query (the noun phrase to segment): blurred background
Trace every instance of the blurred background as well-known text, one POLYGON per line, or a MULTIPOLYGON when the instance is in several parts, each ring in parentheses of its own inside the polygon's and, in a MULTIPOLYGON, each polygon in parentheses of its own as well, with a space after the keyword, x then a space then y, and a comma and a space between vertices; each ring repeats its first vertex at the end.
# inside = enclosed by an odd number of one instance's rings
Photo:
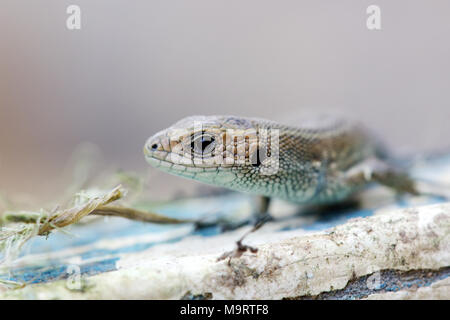
MULTIPOLYGON (((425 1, 305 0, 171 0, 70 0, 25 1, 21 0, 1 0, 0 15, 0 191, 4 194, 21 193, 46 198, 64 188, 64 173, 75 149, 82 143, 89 142, 98 148, 103 163, 138 172, 149 170, 142 154, 143 144, 150 135, 183 117, 195 114, 232 114, 279 119, 300 117, 305 112, 336 112, 349 114, 368 124, 396 151, 420 152, 448 148, 450 132, 450 2, 446 0, 425 1), (371 31, 366 28, 366 9, 371 3, 381 7, 381 31, 371 31), (71 3, 81 7, 81 30, 70 31, 66 28, 67 8, 71 3)), ((163 188, 152 186, 154 191, 165 192, 163 188)))

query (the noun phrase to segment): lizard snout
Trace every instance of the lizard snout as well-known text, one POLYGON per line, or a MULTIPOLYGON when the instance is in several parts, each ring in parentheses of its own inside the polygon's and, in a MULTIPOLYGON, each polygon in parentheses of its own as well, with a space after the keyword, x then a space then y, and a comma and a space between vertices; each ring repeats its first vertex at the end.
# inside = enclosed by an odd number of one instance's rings
POLYGON ((144 146, 144 154, 147 159, 153 159, 164 160, 170 151, 169 145, 164 136, 160 134, 156 134, 148 139, 144 146))

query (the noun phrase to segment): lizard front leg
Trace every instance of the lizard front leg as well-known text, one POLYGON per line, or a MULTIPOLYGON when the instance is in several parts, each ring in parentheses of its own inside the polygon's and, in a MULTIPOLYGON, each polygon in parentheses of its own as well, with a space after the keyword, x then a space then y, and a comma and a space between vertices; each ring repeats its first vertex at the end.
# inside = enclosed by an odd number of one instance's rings
POLYGON ((242 236, 236 243, 236 248, 229 252, 224 253, 223 255, 218 258, 218 260, 222 260, 226 258, 240 257, 244 252, 249 251, 255 254, 258 250, 257 248, 247 245, 243 244, 244 239, 251 233, 255 232, 260 228, 267 222, 273 219, 268 210, 270 202, 270 198, 265 196, 260 196, 256 204, 256 211, 253 216, 253 227, 242 236))
POLYGON ((199 229, 212 226, 218 226, 222 232, 232 231, 242 227, 250 224, 254 227, 258 226, 261 227, 265 223, 274 219, 269 213, 270 197, 262 196, 256 197, 250 217, 249 217, 242 221, 226 221, 220 220, 204 222, 199 220, 196 224, 196 228, 199 229))

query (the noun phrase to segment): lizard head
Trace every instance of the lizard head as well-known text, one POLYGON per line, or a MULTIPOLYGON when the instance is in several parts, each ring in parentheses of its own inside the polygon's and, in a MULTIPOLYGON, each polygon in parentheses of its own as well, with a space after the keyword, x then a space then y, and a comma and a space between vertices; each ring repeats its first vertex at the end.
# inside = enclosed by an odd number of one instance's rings
POLYGON ((266 152, 267 146, 271 146, 270 136, 257 120, 231 116, 193 116, 182 119, 170 127, 157 133, 149 138, 144 147, 144 153, 147 161, 153 166, 169 173, 215 185, 237 189, 233 187, 234 181, 239 177, 249 178, 261 173, 272 164, 274 157, 268 157, 266 152), (269 136, 269 139, 262 139, 261 135, 269 136))

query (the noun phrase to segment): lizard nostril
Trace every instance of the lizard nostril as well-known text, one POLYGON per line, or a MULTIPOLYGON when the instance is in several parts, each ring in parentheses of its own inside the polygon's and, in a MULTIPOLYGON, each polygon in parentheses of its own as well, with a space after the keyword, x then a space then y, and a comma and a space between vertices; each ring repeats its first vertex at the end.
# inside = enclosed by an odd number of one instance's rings
POLYGON ((151 147, 152 151, 156 151, 158 147, 158 144, 155 143, 154 145, 153 143, 151 147))

